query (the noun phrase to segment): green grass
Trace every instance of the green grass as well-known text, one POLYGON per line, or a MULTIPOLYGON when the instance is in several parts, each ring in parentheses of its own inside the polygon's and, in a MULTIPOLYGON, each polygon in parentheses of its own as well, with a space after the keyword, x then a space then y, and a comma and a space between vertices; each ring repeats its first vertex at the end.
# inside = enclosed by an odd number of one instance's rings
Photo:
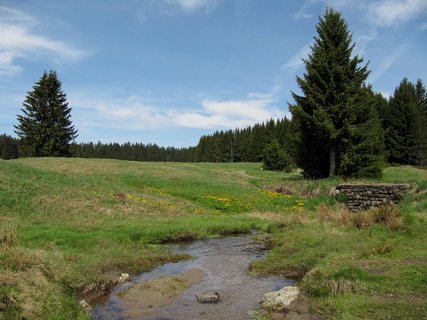
POLYGON ((411 190, 397 210, 395 220, 368 224, 360 229, 360 217, 349 217, 329 194, 331 188, 342 181, 338 178, 313 181, 303 181, 297 171, 291 174, 263 171, 260 164, 150 163, 110 160, 82 159, 29 158, 10 161, 0 161, 0 319, 84 319, 89 318, 76 304, 84 289, 110 283, 122 272, 138 273, 167 262, 188 259, 186 255, 171 252, 165 243, 244 232, 256 228, 260 230, 259 237, 273 245, 273 251, 263 260, 254 262, 250 267, 254 272, 279 274, 298 278, 300 286, 312 302, 312 312, 328 319, 420 319, 427 316, 427 254, 426 249, 427 171, 406 166, 385 168, 383 179, 376 182, 410 182, 411 190))

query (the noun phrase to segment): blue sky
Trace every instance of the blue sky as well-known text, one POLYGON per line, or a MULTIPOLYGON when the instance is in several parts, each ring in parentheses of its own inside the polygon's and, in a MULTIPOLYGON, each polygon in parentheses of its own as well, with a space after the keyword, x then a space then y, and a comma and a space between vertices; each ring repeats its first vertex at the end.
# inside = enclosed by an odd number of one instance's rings
POLYGON ((420 78, 427 84, 427 0, 308 0, 302 1, 266 0, 56 0, 0 0, 0 132, 15 136, 13 128, 26 94, 46 69, 57 71, 72 110, 72 120, 79 132, 77 142, 139 142, 181 147, 197 144, 199 137, 217 130, 243 127, 272 118, 289 116, 287 103, 292 102, 291 91, 299 91, 294 77, 304 72, 303 58, 309 54, 319 16, 330 6, 341 12, 348 23, 356 44, 355 53, 367 60, 371 71, 369 79, 375 90, 389 96, 405 75, 413 82, 420 78))

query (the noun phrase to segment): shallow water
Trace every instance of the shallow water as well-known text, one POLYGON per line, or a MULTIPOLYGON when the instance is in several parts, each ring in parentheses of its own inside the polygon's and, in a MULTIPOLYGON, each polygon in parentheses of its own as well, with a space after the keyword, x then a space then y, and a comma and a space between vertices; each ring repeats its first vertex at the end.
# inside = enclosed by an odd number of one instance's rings
POLYGON ((106 302, 95 306, 92 314, 94 319, 101 320, 120 319, 179 320, 198 319, 202 320, 219 319, 249 319, 248 311, 258 309, 260 300, 265 292, 277 290, 287 285, 292 285, 294 281, 274 276, 268 276, 258 277, 248 274, 248 268, 250 261, 261 258, 265 253, 260 244, 253 242, 248 235, 230 237, 199 240, 184 244, 176 248, 177 251, 188 253, 196 258, 192 260, 178 263, 169 263, 159 267, 151 272, 144 273, 133 279, 133 282, 117 287, 106 302), (127 314, 118 293, 135 284, 156 278, 162 275, 176 275, 190 269, 200 269, 206 273, 202 282, 195 285, 186 290, 170 304, 156 311, 154 315, 147 317, 140 316, 147 311, 141 310, 141 315, 137 316, 133 312, 132 316, 127 314), (219 291, 220 301, 214 304, 202 304, 197 302, 195 294, 209 291, 219 291))

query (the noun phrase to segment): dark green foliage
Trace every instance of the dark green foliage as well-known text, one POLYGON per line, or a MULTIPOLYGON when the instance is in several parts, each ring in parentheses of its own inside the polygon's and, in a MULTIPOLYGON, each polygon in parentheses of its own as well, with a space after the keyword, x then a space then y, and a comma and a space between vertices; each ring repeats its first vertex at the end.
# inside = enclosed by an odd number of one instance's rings
POLYGON ((420 164, 425 154, 426 143, 425 139, 426 135, 426 128, 425 103, 426 99, 425 88, 420 80, 416 86, 405 78, 395 90, 394 95, 390 98, 388 110, 385 114, 384 124, 385 130, 385 145, 389 156, 388 160, 393 163, 412 164, 420 164))
POLYGON ((277 139, 273 139, 271 143, 267 144, 264 149, 263 156, 263 168, 267 170, 273 170, 291 172, 292 168, 292 164, 289 157, 280 145, 277 139))
POLYGON ((361 178, 365 177, 376 178, 381 176, 383 161, 384 135, 377 109, 376 103, 383 103, 377 95, 375 95, 370 87, 365 87, 355 102, 355 120, 348 129, 349 133, 348 137, 343 139, 341 149, 345 151, 340 155, 340 161, 339 174, 343 176, 361 178))
POLYGON ((379 120, 371 106, 363 102, 364 92, 363 85, 368 75, 367 65, 358 66, 364 61, 357 56, 352 56, 354 45, 346 23, 339 12, 328 8, 316 27, 318 34, 311 48, 312 52, 305 61, 306 71, 303 77, 297 77, 297 81, 302 91, 302 95, 292 93, 296 103, 290 107, 296 125, 299 133, 296 156, 298 165, 304 170, 304 176, 311 178, 321 178, 338 174, 349 176, 376 176, 380 169, 377 165, 379 161, 377 151, 382 146, 375 143, 381 143, 381 139, 372 139, 379 131, 379 120), (365 112, 373 116, 372 120, 366 117, 365 112))
POLYGON ((44 72, 41 78, 27 95, 22 108, 23 115, 18 115, 17 117, 19 124, 15 126, 16 132, 21 139, 22 148, 26 156, 35 156, 39 157, 48 156, 71 156, 70 145, 77 136, 77 131, 72 124, 71 119, 71 109, 68 105, 65 94, 61 88, 61 83, 53 70, 48 73, 44 72))
POLYGON ((191 162, 195 161, 195 147, 182 148, 168 147, 161 147, 155 144, 129 143, 129 142, 122 144, 114 143, 104 144, 100 142, 96 144, 90 143, 73 144, 71 148, 74 156, 84 158, 101 158, 125 160, 140 161, 160 161, 165 162, 169 161, 174 162, 191 162))
POLYGON ((295 149, 293 144, 295 131, 290 120, 285 118, 276 120, 271 119, 264 123, 260 123, 253 126, 242 129, 223 131, 218 131, 211 135, 206 135, 201 137, 196 148, 196 161, 203 162, 258 162, 263 161, 264 150, 266 145, 270 143, 273 139, 277 139, 281 147, 290 157, 292 163, 294 163, 293 156, 295 149))
POLYGON ((0 135, 0 158, 5 159, 14 159, 19 157, 18 140, 9 136, 8 136, 4 134, 0 135))
POLYGON ((421 153, 421 158, 420 165, 427 165, 427 94, 426 89, 421 79, 418 79, 415 87, 416 91, 417 103, 420 116, 420 134, 422 150, 421 153))

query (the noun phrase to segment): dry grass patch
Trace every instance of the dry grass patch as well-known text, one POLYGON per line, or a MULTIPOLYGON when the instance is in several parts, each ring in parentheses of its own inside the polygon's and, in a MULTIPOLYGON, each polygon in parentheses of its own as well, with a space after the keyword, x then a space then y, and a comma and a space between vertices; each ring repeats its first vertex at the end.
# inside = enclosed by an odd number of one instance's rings
POLYGON ((328 221, 333 222, 339 225, 346 225, 352 221, 354 214, 349 211, 344 204, 339 204, 333 207, 325 204, 321 204, 315 208, 321 221, 328 221))
POLYGON ((18 240, 17 239, 17 230, 16 226, 9 226, 5 225, 7 226, 2 226, 0 229, 0 247, 9 247, 17 244, 18 240))
POLYGON ((324 280, 323 284, 330 292, 332 296, 336 296, 336 295, 349 293, 357 291, 356 290, 356 286, 354 282, 349 280, 343 279, 338 279, 336 280, 334 279, 324 280))
POLYGON ((388 205, 370 209, 366 211, 350 212, 344 205, 340 204, 332 207, 325 204, 321 204, 315 208, 321 221, 327 221, 332 222, 338 225, 352 225, 358 229, 365 229, 375 224, 383 224, 388 226, 392 230, 401 230, 405 228, 405 225, 402 218, 402 213, 398 207, 394 205, 388 205))

